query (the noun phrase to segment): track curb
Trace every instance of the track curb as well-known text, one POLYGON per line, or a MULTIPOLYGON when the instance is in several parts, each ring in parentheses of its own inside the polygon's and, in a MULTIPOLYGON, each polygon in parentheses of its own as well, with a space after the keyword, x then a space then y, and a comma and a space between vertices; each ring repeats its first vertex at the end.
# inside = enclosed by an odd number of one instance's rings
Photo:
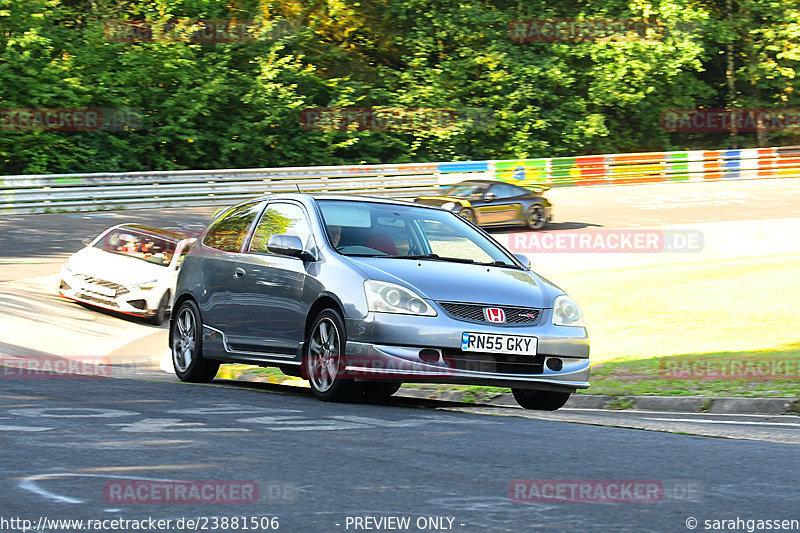
MULTIPOLYGON (((775 398, 747 397, 655 396, 621 396, 578 394, 573 394, 563 409, 591 409, 702 413, 727 414, 782 415, 800 415, 800 398, 785 397, 775 398)), ((497 407, 519 407, 511 393, 487 394, 478 392, 436 388, 419 388, 403 387, 393 396, 405 398, 434 400, 497 407)), ((288 377, 285 380, 261 377, 250 374, 242 374, 234 378, 238 381, 268 382, 275 384, 298 385, 303 386, 307 383, 297 378, 288 377)))

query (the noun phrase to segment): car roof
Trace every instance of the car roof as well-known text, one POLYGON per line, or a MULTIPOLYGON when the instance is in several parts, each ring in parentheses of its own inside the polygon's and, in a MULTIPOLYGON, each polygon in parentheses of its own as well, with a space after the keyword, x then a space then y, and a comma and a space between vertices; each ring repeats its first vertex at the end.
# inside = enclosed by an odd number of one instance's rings
POLYGON ((476 179, 472 180, 467 180, 444 186, 447 188, 467 184, 476 184, 489 186, 497 184, 503 184, 522 189, 529 190, 525 187, 521 185, 516 184, 502 181, 492 180, 485 180, 476 179))
POLYGON ((255 197, 239 203, 235 205, 244 205, 249 203, 280 199, 287 200, 293 200, 302 202, 324 200, 350 201, 378 203, 393 205, 411 206, 425 208, 433 207, 420 204, 413 203, 413 199, 406 200, 353 194, 309 193, 276 193, 259 197, 255 197))
POLYGON ((488 180, 472 179, 470 180, 466 180, 459 182, 447 185, 449 187, 461 185, 466 184, 474 184, 489 185, 499 183, 505 183, 503 182, 492 180, 488 180))
POLYGON ((114 227, 118 229, 128 229, 143 232, 170 240, 179 241, 187 238, 189 236, 175 231, 134 223, 126 223, 114 227))

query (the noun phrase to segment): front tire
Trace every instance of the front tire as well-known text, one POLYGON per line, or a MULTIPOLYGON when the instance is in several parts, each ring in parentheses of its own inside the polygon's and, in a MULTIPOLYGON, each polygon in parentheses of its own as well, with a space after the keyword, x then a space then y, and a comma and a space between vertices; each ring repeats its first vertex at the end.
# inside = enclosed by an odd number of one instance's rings
POLYGON ((567 401, 571 394, 567 393, 535 390, 512 388, 512 393, 515 399, 520 406, 526 409, 533 410, 554 411, 562 407, 567 401))
POLYGON ((309 331, 303 362, 310 384, 312 392, 317 398, 323 401, 342 402, 354 399, 357 389, 353 380, 343 378, 346 364, 345 357, 345 347, 346 339, 344 323, 339 312, 333 309, 325 309, 317 315, 309 331))
POLYGON ((477 221, 475 213, 471 208, 464 208, 458 212, 458 215, 472 223, 477 225, 477 221))
POLYGON ((157 326, 162 324, 165 320, 169 307, 169 303, 171 295, 169 290, 165 292, 160 301, 155 314, 149 319, 150 323, 157 326))
POLYGON ((186 300, 178 308, 175 319, 172 323, 172 357, 175 373, 184 382, 206 383, 212 381, 216 375, 220 366, 219 362, 206 359, 202 356, 202 338, 201 334, 202 324, 198 307, 192 300, 186 300))
POLYGON ((529 228, 535 230, 542 229, 547 223, 547 216, 544 207, 539 204, 534 204, 528 209, 526 221, 529 228))

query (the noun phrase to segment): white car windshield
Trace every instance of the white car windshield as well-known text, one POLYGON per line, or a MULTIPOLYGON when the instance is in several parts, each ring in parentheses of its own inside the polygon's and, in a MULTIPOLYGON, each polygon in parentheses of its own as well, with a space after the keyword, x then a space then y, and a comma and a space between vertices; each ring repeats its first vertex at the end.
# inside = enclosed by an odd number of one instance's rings
POLYGON ((387 257, 403 259, 425 259, 517 267, 509 255, 475 228, 457 216, 448 212, 416 206, 340 200, 319 200, 320 206, 330 242, 339 253, 349 256, 374 257, 387 257))
POLYGON ((176 249, 177 242, 170 239, 129 228, 122 227, 111 231, 96 243, 94 247, 108 252, 142 260, 160 266, 168 266, 171 262, 176 249))

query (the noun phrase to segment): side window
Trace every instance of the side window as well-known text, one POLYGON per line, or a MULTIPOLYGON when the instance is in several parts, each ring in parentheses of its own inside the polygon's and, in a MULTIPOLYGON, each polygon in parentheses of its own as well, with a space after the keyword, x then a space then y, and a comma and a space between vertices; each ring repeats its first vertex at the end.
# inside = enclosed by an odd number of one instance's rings
POLYGON ((259 202, 255 202, 247 204, 235 209, 212 224, 203 240, 204 245, 224 251, 231 252, 239 252, 246 237, 249 228, 258 211, 259 206, 259 202))
POLYGON ((517 188, 512 185, 502 183, 491 186, 490 191, 495 194, 497 198, 508 198, 517 196, 521 194, 521 193, 517 188))
POLYGON ((255 230, 250 246, 250 252, 268 254, 267 246, 270 236, 278 234, 286 234, 298 236, 301 240, 304 247, 308 248, 311 231, 303 210, 297 205, 286 203, 272 203, 267 206, 255 230))

